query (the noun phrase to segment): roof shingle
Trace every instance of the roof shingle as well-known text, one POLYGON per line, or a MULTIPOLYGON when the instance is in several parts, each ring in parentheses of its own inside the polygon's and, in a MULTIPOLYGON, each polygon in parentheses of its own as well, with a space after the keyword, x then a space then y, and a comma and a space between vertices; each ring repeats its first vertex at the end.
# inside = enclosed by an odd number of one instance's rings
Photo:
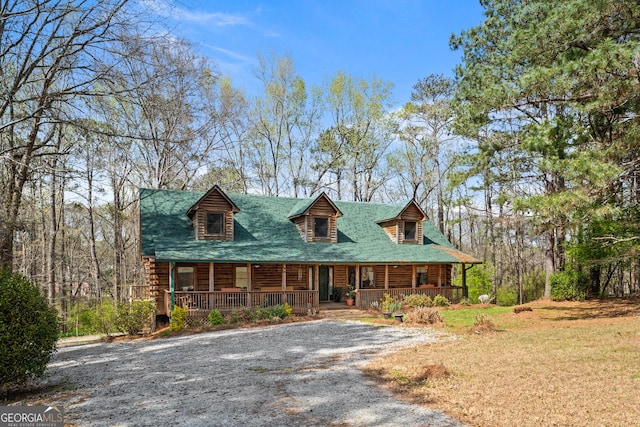
POLYGON ((304 199, 236 194, 226 194, 240 210, 234 216, 234 241, 195 240, 193 226, 186 212, 205 194, 200 192, 140 189, 140 207, 142 250, 142 257, 155 257, 156 261, 293 263, 356 264, 479 263, 480 261, 455 249, 429 220, 424 222, 424 245, 407 244, 399 245, 393 242, 376 222, 398 211, 398 205, 337 201, 333 202, 343 215, 337 219, 338 233, 338 243, 303 242, 289 215, 316 199, 304 199))

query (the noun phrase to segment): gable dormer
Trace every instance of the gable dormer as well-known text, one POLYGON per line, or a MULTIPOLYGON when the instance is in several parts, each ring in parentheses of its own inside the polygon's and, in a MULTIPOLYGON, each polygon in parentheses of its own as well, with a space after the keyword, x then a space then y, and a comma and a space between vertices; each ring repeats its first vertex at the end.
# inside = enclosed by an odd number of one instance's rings
POLYGON ((392 216, 377 222, 384 230, 391 239, 393 241, 398 244, 423 244, 423 223, 427 218, 426 214, 420 207, 415 200, 411 201, 396 211, 391 213, 392 216))
POLYGON ((316 199, 310 200, 303 200, 296 205, 288 217, 296 226, 300 235, 305 242, 316 242, 337 243, 337 218, 343 214, 323 191, 316 199))
POLYGON ((210 189, 188 210, 187 214, 193 223, 194 229, 194 235, 197 240, 219 240, 232 241, 234 234, 234 214, 238 212, 239 208, 233 202, 216 184, 210 189))

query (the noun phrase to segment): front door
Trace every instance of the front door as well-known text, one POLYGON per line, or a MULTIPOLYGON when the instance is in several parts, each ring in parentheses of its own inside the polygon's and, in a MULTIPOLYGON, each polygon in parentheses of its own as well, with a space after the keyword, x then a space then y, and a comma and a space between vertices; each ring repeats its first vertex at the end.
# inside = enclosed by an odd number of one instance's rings
POLYGON ((318 281, 319 279, 319 301, 325 301, 329 300, 329 267, 321 265, 319 268, 318 281))

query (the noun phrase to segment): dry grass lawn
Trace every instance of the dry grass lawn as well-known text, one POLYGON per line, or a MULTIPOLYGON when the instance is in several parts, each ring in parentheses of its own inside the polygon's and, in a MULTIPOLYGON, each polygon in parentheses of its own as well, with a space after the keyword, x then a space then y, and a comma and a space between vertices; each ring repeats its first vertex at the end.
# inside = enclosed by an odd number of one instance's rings
POLYGON ((640 300, 564 302, 539 301, 528 305, 534 310, 515 313, 511 310, 476 306, 470 309, 454 308, 441 311, 446 323, 438 327, 452 332, 456 338, 381 357, 366 367, 367 374, 382 381, 404 398, 438 409, 471 426, 625 426, 640 425, 640 300), (497 330, 489 331, 484 328, 472 328, 463 320, 478 313, 487 314, 497 330))

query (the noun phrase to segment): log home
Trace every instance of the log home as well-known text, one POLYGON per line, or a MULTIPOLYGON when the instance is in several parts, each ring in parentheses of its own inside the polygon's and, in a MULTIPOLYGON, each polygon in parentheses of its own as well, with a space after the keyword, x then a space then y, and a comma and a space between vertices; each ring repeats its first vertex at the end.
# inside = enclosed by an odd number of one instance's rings
POLYGON ((141 256, 145 266, 149 293, 156 303, 158 316, 170 316, 174 305, 186 306, 192 316, 205 316, 213 307, 225 312, 242 307, 256 307, 288 302, 299 315, 315 312, 323 301, 330 301, 338 288, 353 289, 356 295, 356 307, 367 309, 387 292, 393 295, 420 293, 431 295, 441 294, 454 302, 467 295, 465 287, 451 286, 452 265, 461 263, 464 280, 465 265, 481 262, 455 249, 426 217, 425 213, 414 200, 396 204, 386 204, 334 201, 324 194, 308 199, 225 193, 220 187, 215 186, 205 193, 199 192, 141 189, 140 197, 141 256))

